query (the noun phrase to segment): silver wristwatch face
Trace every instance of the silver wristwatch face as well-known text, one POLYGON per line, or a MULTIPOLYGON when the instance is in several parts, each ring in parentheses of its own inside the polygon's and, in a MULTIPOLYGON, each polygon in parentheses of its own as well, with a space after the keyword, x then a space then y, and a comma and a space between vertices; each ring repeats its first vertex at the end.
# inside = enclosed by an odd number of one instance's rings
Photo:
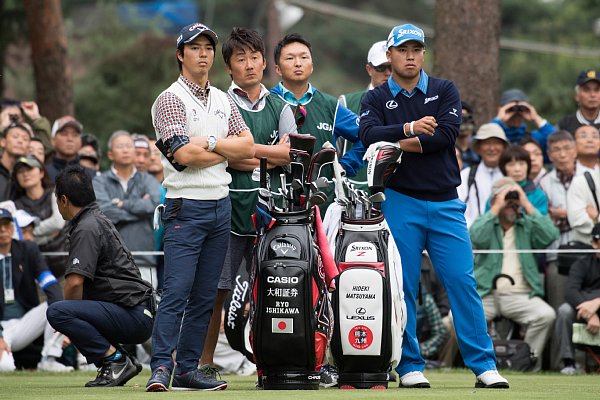
POLYGON ((217 140, 215 136, 210 136, 207 138, 208 146, 207 150, 209 151, 213 151, 216 145, 217 140))

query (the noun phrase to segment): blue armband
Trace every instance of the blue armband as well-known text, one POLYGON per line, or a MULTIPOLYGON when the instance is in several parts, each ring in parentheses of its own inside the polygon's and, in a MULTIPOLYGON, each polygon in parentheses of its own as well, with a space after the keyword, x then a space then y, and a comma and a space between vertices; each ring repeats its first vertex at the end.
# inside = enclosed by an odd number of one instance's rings
POLYGON ((50 285, 57 282, 57 280, 55 276, 49 271, 44 271, 39 274, 37 281, 42 290, 44 290, 50 285))

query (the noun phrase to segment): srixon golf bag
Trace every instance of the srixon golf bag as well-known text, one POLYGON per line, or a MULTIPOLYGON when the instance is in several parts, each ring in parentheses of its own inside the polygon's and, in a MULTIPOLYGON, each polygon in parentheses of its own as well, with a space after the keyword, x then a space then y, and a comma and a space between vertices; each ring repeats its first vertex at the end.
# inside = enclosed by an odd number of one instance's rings
MULTIPOLYGON (((331 294, 335 320, 331 346, 331 352, 339 373, 338 386, 342 389, 380 389, 387 388, 389 371, 398 363, 401 350, 402 338, 406 323, 406 310, 403 297, 401 264, 399 255, 383 216, 379 210, 379 203, 384 200, 384 196, 373 196, 353 195, 351 186, 343 179, 344 191, 350 199, 366 198, 361 207, 369 209, 358 216, 348 210, 353 208, 352 201, 337 202, 330 207, 325 218, 329 240, 340 273, 335 279, 336 290, 331 294), (335 227, 335 221, 341 219, 339 225, 335 227)), ((339 197, 341 191, 335 191, 339 197)))
POLYGON ((327 288, 326 275, 332 278, 335 274, 335 263, 329 249, 325 233, 321 226, 318 205, 326 201, 326 196, 314 185, 309 185, 306 178, 309 169, 317 168, 318 160, 325 160, 322 154, 312 160, 312 143, 304 150, 297 150, 304 138, 293 136, 291 146, 292 185, 282 184, 284 201, 283 208, 276 207, 266 184, 266 159, 261 159, 261 187, 255 220, 258 236, 254 251, 251 278, 251 324, 250 340, 259 376, 259 385, 266 389, 301 389, 318 390, 320 381, 320 367, 330 340, 333 316, 327 288), (303 168, 310 164, 314 168, 303 168))

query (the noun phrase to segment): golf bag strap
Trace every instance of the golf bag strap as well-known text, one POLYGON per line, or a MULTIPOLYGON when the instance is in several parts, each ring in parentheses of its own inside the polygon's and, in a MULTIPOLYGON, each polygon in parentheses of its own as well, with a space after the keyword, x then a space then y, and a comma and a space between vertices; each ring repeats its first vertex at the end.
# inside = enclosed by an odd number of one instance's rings
POLYGON ((586 180, 592 194, 595 203, 596 209, 600 211, 600 208, 598 200, 596 193, 595 183, 594 182, 590 172, 585 170, 584 175, 586 180))

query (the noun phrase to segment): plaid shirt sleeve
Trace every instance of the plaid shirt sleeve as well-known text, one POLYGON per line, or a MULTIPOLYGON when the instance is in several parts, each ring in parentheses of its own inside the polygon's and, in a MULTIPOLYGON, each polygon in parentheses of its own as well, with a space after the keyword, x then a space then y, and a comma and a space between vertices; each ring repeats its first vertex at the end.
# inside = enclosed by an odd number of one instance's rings
POLYGON ((441 315, 432 295, 429 293, 423 293, 424 304, 423 305, 430 330, 430 334, 428 340, 421 341, 420 348, 423 358, 430 359, 436 358, 445 342, 448 334, 447 330, 443 323, 441 315))
POLYGON ((228 136, 233 135, 238 135, 242 132, 247 130, 250 131, 246 124, 233 99, 228 95, 227 95, 231 108, 231 114, 228 121, 229 130, 228 131, 228 136))
POLYGON ((189 142, 189 134, 186 129, 187 114, 183 101, 177 96, 170 92, 164 92, 157 100, 155 119, 154 124, 159 135, 165 145, 170 148, 172 154, 181 147, 189 142))

